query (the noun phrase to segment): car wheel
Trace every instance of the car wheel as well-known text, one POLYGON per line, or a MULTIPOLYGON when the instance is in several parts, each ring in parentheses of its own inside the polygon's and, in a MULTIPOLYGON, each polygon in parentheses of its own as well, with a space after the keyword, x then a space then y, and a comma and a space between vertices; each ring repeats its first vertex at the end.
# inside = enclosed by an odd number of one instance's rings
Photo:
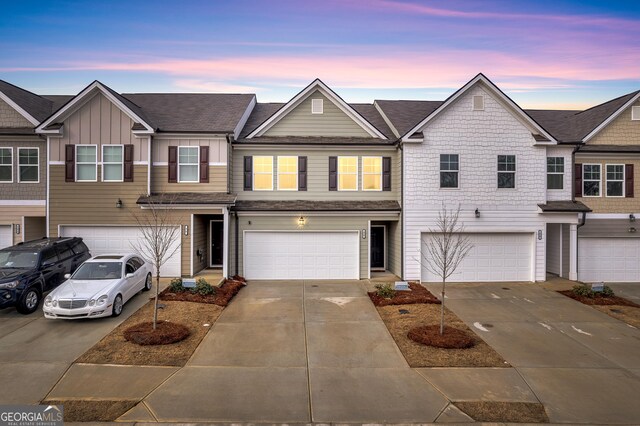
POLYGON ((19 301, 17 307, 17 311, 22 314, 30 314, 36 311, 39 305, 41 297, 41 293, 39 289, 35 287, 29 287, 23 294, 19 301))
POLYGON ((115 298, 113 303, 112 312, 112 316, 115 317, 119 316, 122 312, 123 308, 123 299, 122 297, 119 293, 115 298))
POLYGON ((153 283, 152 280, 152 275, 149 273, 146 278, 145 281, 145 285, 143 289, 143 291, 150 291, 152 288, 153 283))

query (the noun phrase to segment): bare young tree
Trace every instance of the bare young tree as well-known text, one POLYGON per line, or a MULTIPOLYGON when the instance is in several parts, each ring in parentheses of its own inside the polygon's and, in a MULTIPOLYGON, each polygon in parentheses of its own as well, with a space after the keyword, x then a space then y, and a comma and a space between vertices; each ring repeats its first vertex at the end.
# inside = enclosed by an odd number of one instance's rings
POLYGON ((442 279, 441 302, 441 313, 440 334, 444 334, 445 285, 448 278, 452 275, 469 252, 474 247, 468 236, 464 235, 464 224, 459 222, 460 206, 455 210, 449 209, 443 204, 441 209, 438 214, 435 229, 429 229, 430 235, 426 242, 426 252, 421 251, 421 263, 432 273, 442 279))
POLYGON ((169 209, 172 200, 155 201, 147 197, 143 208, 139 210, 132 210, 131 214, 136 223, 141 235, 140 239, 130 242, 132 249, 154 266, 156 277, 156 290, 153 317, 153 329, 156 330, 160 281, 160 269, 178 250, 180 246, 176 243, 181 237, 181 227, 175 224, 182 222, 172 214, 173 210, 169 209))

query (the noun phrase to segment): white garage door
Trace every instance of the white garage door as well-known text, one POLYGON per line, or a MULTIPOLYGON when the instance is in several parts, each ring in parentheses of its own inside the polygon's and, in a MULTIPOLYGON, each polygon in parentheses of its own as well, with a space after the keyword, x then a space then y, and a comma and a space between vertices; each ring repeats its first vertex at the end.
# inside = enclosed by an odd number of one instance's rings
POLYGON ((0 225, 0 249, 13 245, 12 242, 12 225, 0 225))
POLYGON ((603 281, 608 282, 640 282, 640 238, 579 238, 578 258, 579 280, 587 282, 603 281))
MULTIPOLYGON (((104 254, 121 254, 135 252, 130 242, 138 240, 141 236, 140 232, 136 227, 116 226, 91 227, 85 226, 61 226, 61 236, 74 237, 82 237, 84 242, 88 247, 93 256, 104 254)), ((179 277, 181 274, 181 267, 180 236, 169 252, 176 252, 161 268, 160 275, 164 277, 179 277)), ((178 236, 182 235, 178 231, 178 236)))
MULTIPOLYGON (((459 266, 456 272, 447 280, 453 282, 506 281, 532 281, 531 269, 532 265, 532 234, 509 234, 505 233, 493 234, 468 233, 468 237, 473 246, 469 253, 459 266)), ((428 282, 440 282, 441 278, 433 274, 423 264, 422 273, 422 280, 428 282)), ((422 234, 422 253, 426 255, 428 251, 426 243, 429 234, 422 234)))
POLYGON ((359 279, 359 234, 356 230, 352 232, 244 232, 244 271, 246 278, 253 279, 359 279))

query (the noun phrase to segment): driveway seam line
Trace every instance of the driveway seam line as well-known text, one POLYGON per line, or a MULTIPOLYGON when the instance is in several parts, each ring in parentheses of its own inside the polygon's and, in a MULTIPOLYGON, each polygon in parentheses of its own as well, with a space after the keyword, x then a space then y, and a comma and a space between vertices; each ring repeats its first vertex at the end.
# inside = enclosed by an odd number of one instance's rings
POLYGON ((309 361, 308 338, 307 332, 306 311, 306 283, 303 279, 302 284, 302 302, 303 324, 304 331, 305 349, 305 355, 307 375, 307 386, 309 406, 309 419, 312 424, 313 422, 313 408, 311 392, 310 364, 309 361))

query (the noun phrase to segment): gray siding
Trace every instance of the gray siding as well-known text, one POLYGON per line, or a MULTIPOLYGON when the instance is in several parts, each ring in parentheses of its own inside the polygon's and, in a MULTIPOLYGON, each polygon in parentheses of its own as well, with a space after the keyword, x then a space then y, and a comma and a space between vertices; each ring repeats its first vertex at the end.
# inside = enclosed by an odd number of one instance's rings
POLYGON ((561 224, 562 240, 562 277, 568 279, 569 275, 570 265, 570 226, 565 224, 561 224))
POLYGON ((4 100, 0 99, 0 127, 19 128, 31 128, 35 126, 20 114, 19 112, 15 110, 8 104, 4 100))
POLYGON ((388 222, 387 225, 388 229, 387 230, 388 245, 387 250, 387 270, 399 277, 402 277, 401 264, 402 249, 401 230, 401 220, 396 222, 388 222))
POLYGON ((547 264, 546 271, 555 274, 560 274, 561 264, 561 224, 547 224, 547 245, 546 252, 547 264))
POLYGON ((11 147, 13 152, 13 183, 0 183, 0 200, 46 200, 46 142, 35 136, 29 137, 13 137, 10 139, 7 137, 0 137, 0 147, 11 147), (39 183, 28 182, 18 183, 18 147, 33 148, 39 148, 39 183))

